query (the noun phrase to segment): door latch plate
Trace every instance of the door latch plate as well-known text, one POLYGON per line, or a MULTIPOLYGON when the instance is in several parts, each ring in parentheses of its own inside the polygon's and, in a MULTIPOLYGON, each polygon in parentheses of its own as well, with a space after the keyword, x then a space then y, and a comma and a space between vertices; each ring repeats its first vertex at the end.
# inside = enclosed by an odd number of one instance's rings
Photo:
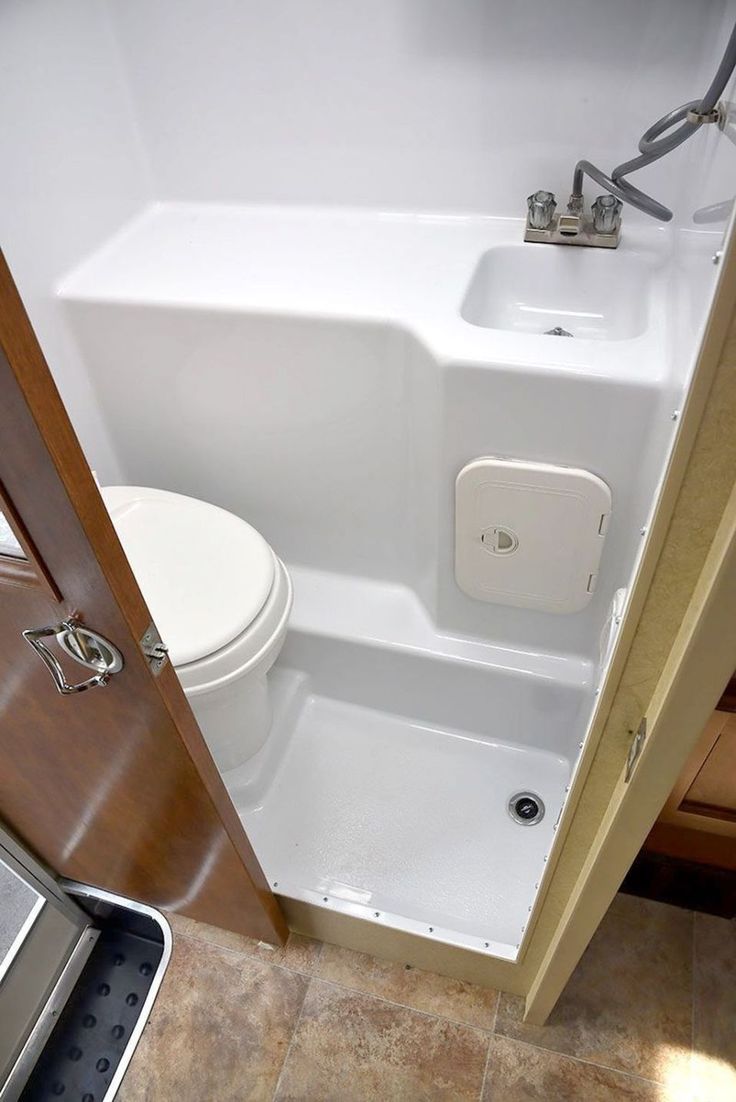
POLYGON ((636 732, 634 733, 627 756, 626 765, 625 782, 628 783, 633 773, 634 768, 643 748, 647 732, 647 722, 646 717, 643 717, 636 732))

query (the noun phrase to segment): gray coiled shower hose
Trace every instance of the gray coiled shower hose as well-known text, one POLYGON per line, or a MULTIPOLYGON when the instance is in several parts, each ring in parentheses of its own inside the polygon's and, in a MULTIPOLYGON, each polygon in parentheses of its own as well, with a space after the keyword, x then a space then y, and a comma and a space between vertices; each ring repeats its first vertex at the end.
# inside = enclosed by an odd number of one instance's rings
POLYGON ((617 166, 608 176, 589 161, 583 159, 577 163, 574 174, 571 201, 582 200, 583 178, 586 174, 623 202, 627 202, 654 218, 667 222, 673 218, 672 211, 630 183, 624 177, 653 163, 672 151, 694 134, 713 112, 736 66, 736 26, 734 26, 725 51, 712 82, 702 99, 691 101, 669 112, 652 125, 641 138, 638 144, 640 155, 617 166), (702 117, 699 121, 687 118, 689 113, 702 117))

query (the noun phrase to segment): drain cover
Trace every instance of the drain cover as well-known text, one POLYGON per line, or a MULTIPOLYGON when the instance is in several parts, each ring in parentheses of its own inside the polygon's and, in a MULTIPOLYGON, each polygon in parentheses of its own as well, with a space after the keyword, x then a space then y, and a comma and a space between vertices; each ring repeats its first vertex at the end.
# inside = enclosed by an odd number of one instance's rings
POLYGON ((544 803, 539 796, 532 792, 524 791, 513 794, 508 803, 508 810, 512 819, 522 825, 534 825, 541 821, 545 813, 544 803))
POLYGON ((557 326, 547 331, 545 331, 544 335, 551 335, 565 337, 573 337, 573 334, 566 330, 560 326, 557 326))

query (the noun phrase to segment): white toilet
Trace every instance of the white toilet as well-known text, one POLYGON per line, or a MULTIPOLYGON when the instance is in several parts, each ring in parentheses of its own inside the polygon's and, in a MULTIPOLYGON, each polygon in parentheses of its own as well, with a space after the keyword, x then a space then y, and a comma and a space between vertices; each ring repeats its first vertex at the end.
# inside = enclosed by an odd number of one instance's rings
POLYGON ((265 743, 272 723, 267 674, 283 646, 292 601, 292 587, 288 572, 264 538, 244 520, 212 504, 163 490, 117 485, 100 490, 132 568, 219 770, 231 770, 255 754, 265 743))

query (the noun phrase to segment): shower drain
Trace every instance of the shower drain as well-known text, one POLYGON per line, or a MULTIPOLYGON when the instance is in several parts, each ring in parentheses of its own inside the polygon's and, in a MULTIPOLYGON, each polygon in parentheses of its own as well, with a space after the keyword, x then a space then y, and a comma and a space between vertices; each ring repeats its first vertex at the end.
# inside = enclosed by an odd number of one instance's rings
POLYGON ((522 791, 511 796, 508 803, 508 812, 514 821, 522 825, 535 825, 541 821, 545 813, 544 803, 540 797, 534 793, 526 791, 522 791))

